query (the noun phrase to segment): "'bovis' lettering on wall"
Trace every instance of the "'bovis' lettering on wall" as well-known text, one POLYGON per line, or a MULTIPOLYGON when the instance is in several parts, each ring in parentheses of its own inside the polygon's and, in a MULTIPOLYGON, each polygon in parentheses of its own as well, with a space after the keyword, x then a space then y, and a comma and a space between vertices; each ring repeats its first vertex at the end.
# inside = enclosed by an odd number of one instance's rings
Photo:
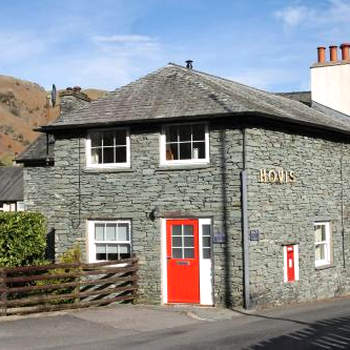
POLYGON ((277 183, 281 184, 288 183, 295 183, 296 181, 296 177, 294 173, 294 171, 288 171, 283 169, 277 170, 273 169, 269 170, 265 169, 260 169, 259 174, 259 182, 264 183, 277 183))

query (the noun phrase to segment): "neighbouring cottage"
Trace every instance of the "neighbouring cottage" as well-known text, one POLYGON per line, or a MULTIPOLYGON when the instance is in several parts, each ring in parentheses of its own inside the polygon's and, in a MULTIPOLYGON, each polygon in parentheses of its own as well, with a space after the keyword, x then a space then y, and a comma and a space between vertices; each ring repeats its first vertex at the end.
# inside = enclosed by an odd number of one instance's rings
POLYGON ((0 211, 23 211, 24 209, 23 179, 23 167, 14 166, 12 167, 0 167, 0 211))
MULTIPOLYGON (((25 202, 28 209, 44 213, 51 228, 55 229, 55 254, 59 254, 77 241, 81 244, 87 261, 92 262, 128 257, 134 252, 140 260, 139 300, 154 303, 190 303, 206 305, 259 305, 288 303, 345 294, 350 291, 350 210, 350 120, 343 110, 322 103, 322 93, 315 109, 308 100, 308 93, 290 94, 286 97, 256 89, 225 79, 174 64, 168 65, 99 99, 62 114, 60 119, 50 125, 41 127, 40 131, 49 135, 46 150, 49 160, 35 165, 36 152, 29 150, 16 159, 24 164, 25 202)), ((311 70, 346 67, 349 76, 350 60, 346 59, 329 63, 321 59, 311 70)), ((324 80, 324 90, 331 86, 324 80)))

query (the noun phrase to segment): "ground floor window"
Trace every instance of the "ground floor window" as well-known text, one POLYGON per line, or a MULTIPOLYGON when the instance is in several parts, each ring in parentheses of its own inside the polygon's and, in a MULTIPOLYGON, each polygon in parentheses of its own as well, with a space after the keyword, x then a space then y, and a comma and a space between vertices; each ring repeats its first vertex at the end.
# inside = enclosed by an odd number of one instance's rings
POLYGON ((317 267, 325 265, 329 265, 331 262, 331 246, 330 241, 331 243, 330 222, 314 222, 314 229, 315 251, 315 266, 317 267))
POLYGON ((131 257, 131 222, 128 220, 119 220, 117 221, 89 221, 88 226, 88 246, 89 254, 88 252, 89 262, 93 262, 117 260, 131 257))

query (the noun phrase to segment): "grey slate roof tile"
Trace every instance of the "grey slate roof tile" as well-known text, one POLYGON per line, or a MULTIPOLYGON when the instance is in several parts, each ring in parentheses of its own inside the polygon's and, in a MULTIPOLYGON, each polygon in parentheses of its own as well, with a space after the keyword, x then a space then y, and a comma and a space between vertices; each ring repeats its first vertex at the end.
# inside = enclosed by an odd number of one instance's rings
POLYGON ((102 125, 112 123, 130 123, 150 120, 167 119, 202 116, 230 115, 234 116, 243 113, 252 113, 274 119, 289 121, 296 123, 321 127, 346 133, 350 133, 350 121, 342 120, 315 110, 302 103, 278 95, 254 88, 232 81, 201 72, 188 69, 174 64, 170 64, 144 77, 117 90, 105 97, 92 102, 89 105, 67 115, 63 119, 41 128, 45 130, 56 129, 74 126, 83 126, 102 125))
POLYGON ((23 201, 24 197, 23 190, 23 167, 0 167, 0 202, 5 201, 13 202, 14 201, 23 201))

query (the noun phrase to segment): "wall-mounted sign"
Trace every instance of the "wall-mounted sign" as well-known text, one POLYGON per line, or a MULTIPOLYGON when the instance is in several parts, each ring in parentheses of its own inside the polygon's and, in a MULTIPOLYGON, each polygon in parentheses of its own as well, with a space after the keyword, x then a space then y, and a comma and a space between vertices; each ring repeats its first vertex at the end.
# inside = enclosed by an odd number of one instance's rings
POLYGON ((219 232, 215 232, 213 236, 213 242, 216 243, 224 243, 226 242, 226 238, 224 233, 219 232))
POLYGON ((265 169, 260 169, 259 174, 259 182, 264 183, 277 183, 281 184, 288 183, 295 183, 296 181, 296 177, 294 171, 288 171, 283 169, 277 170, 273 169, 269 170, 265 169))
POLYGON ((251 241, 259 241, 260 233, 261 232, 257 229, 253 229, 255 230, 250 230, 249 235, 250 242, 251 241))

